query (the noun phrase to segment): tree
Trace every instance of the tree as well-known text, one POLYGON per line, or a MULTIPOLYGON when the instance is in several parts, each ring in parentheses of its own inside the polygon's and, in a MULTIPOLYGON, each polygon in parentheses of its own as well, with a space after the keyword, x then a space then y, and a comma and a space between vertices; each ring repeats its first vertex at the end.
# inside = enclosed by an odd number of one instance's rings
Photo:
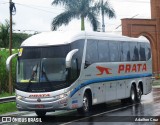
POLYGON ((97 20, 98 13, 97 9, 94 8, 96 7, 93 3, 94 0, 54 0, 52 3, 52 5, 61 5, 65 6, 65 11, 60 14, 54 18, 51 25, 52 25, 52 30, 57 30, 58 27, 64 24, 65 25, 66 25, 73 19, 78 18, 76 19, 81 19, 81 30, 85 30, 85 21, 84 23, 85 18, 87 18, 91 24, 94 31, 96 31, 99 25, 98 18, 97 20))
POLYGON ((7 20, 5 20, 5 24, 0 24, 0 46, 6 48, 8 47, 9 43, 9 27, 10 29, 9 21, 7 20))
POLYGON ((12 36, 13 43, 12 41, 13 45, 13 48, 19 48, 21 44, 23 41, 31 36, 31 34, 21 33, 13 33, 13 38, 12 36))
POLYGON ((112 8, 108 0, 105 2, 103 0, 99 0, 98 4, 97 2, 96 4, 96 8, 101 12, 102 18, 102 31, 105 32, 104 16, 105 15, 106 15, 110 18, 115 18, 116 17, 114 9, 112 8))

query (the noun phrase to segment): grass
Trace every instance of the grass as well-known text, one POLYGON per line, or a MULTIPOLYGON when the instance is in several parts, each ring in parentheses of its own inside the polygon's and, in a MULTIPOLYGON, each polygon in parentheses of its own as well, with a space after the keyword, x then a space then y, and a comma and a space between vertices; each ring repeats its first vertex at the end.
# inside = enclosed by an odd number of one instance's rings
MULTIPOLYGON (((0 114, 5 114, 5 113, 17 111, 16 104, 15 102, 10 102, 8 103, 4 103, 0 104, 0 114)), ((4 92, 5 93, 0 94, 0 98, 4 97, 13 96, 16 94, 14 92, 12 95, 8 93, 4 92)))
POLYGON ((160 83, 156 83, 158 82, 154 83, 153 82, 153 86, 157 86, 160 85, 160 83))
POLYGON ((160 86, 160 79, 156 80, 154 80, 152 85, 155 86, 160 86))
POLYGON ((8 102, 10 103, 6 103, 0 104, 0 114, 4 114, 9 112, 13 112, 17 111, 16 104, 15 102, 8 102))
POLYGON ((0 94, 0 99, 2 97, 15 96, 15 93, 12 94, 12 95, 8 93, 5 92, 0 94))

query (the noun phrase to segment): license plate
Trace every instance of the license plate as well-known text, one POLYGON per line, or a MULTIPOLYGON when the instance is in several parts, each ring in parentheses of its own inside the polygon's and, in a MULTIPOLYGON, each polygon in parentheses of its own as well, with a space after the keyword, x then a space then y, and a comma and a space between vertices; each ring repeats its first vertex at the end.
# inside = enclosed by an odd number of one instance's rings
POLYGON ((44 108, 46 106, 42 105, 35 105, 36 108, 44 108))

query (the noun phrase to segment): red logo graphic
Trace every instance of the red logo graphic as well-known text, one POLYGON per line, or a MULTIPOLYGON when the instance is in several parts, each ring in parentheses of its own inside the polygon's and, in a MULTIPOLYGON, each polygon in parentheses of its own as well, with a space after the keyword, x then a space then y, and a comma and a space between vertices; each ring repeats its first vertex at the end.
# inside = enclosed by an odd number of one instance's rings
POLYGON ((29 95, 30 98, 41 98, 46 97, 50 97, 50 94, 32 94, 34 95, 29 95))
POLYGON ((113 74, 109 71, 111 70, 112 70, 112 69, 104 67, 98 66, 95 67, 100 71, 100 73, 95 75, 99 76, 103 74, 104 74, 104 72, 108 75, 109 74, 113 74))
POLYGON ((120 64, 118 70, 119 75, 121 72, 126 73, 136 72, 140 72, 147 71, 147 65, 145 64, 132 64, 134 65, 128 64, 120 64))

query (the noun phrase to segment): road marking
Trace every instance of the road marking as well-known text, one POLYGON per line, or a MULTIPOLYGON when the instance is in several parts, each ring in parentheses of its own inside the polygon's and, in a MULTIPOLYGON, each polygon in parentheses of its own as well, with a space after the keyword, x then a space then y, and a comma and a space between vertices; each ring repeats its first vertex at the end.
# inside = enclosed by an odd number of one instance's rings
MULTIPOLYGON (((123 107, 119 108, 108 111, 97 114, 87 117, 75 120, 65 123, 59 124, 62 125, 66 125, 71 123, 76 122, 87 119, 93 117, 99 116, 106 113, 110 113, 116 111, 130 107, 135 105, 139 103, 137 103, 135 104, 130 105, 123 107)), ((157 97, 153 97, 153 99, 160 98, 160 96, 155 96, 157 97)), ((151 100, 151 102, 152 102, 152 101, 151 100)), ((142 103, 143 103, 143 102, 142 101, 142 103)))
POLYGON ((108 111, 97 114, 87 117, 75 120, 65 123, 59 124, 61 125, 65 125, 70 124, 74 122, 78 122, 78 121, 87 119, 93 117, 99 116, 106 113, 110 113, 116 111, 127 108, 133 106, 137 105, 138 103, 130 105, 123 107, 119 108, 108 111))

